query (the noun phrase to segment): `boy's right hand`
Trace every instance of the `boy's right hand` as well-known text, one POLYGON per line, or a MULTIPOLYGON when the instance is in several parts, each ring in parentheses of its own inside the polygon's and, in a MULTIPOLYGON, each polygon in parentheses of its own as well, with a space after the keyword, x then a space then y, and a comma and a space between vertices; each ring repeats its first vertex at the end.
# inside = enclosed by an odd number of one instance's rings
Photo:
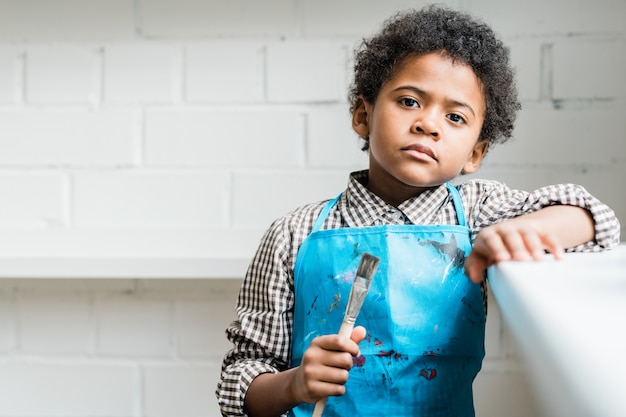
POLYGON ((257 376, 251 383, 245 395, 244 406, 247 415, 258 417, 274 417, 285 413, 292 408, 304 402, 313 403, 322 398, 329 396, 342 395, 345 391, 344 385, 348 378, 348 372, 352 365, 352 357, 360 355, 358 345, 366 336, 365 327, 357 326, 352 331, 350 338, 337 335, 326 335, 315 338, 305 352, 300 366, 277 373, 264 373, 257 376))
POLYGON ((349 375, 348 371, 352 368, 354 356, 358 356, 360 352, 358 345, 366 336, 366 331, 364 327, 358 326, 353 329, 350 339, 337 335, 326 335, 316 337, 304 353, 301 364, 296 371, 294 388, 296 397, 302 402, 313 403, 322 398, 329 396, 339 396, 345 393, 345 385, 349 375))

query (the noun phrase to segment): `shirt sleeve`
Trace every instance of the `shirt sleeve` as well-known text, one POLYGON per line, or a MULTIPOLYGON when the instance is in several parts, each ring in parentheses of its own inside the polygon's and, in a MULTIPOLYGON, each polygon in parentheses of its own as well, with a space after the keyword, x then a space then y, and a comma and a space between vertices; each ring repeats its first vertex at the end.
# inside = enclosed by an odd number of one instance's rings
POLYGON ((239 295, 236 308, 238 319, 226 328, 227 338, 234 344, 223 360, 221 376, 217 387, 216 394, 222 415, 227 416, 245 416, 244 399, 249 386, 258 375, 265 373, 275 373, 285 370, 289 362, 291 329, 293 317, 293 283, 292 272, 288 265, 290 239, 278 220, 266 232, 245 276, 239 295))
POLYGON ((473 210, 469 220, 473 223, 472 230, 474 235, 487 226, 506 220, 540 210, 546 207, 554 205, 568 205, 580 207, 586 209, 592 217, 594 222, 595 236, 593 240, 571 248, 566 248, 567 252, 597 252, 615 247, 620 241, 620 224, 612 209, 592 195, 583 186, 572 184, 562 184, 546 186, 531 192, 511 189, 504 184, 494 181, 485 181, 472 184, 476 187, 475 200, 472 205, 473 210))

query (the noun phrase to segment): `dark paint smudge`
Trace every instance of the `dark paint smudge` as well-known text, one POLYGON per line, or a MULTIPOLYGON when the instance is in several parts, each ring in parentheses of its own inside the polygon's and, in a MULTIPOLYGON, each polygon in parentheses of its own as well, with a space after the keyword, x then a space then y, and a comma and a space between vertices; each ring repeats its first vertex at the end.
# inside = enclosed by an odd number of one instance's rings
POLYGON ((420 242, 420 245, 425 246, 429 245, 436 249, 440 254, 448 256, 455 267, 459 268, 463 266, 465 261, 465 254, 463 250, 458 247, 454 235, 452 235, 449 243, 442 243, 435 241, 431 240, 427 240, 424 242, 420 242))
POLYGON ((313 310, 317 310, 317 307, 316 309, 315 305, 319 297, 319 295, 317 295, 312 302, 310 308, 312 309, 308 310, 307 315, 310 315, 312 311, 313 310))
POLYGON ((432 368, 426 368, 420 370, 420 376, 428 380, 430 380, 434 379, 437 375, 437 370, 432 368))
POLYGON ((366 360, 365 356, 359 355, 361 356, 353 357, 353 366, 357 367, 361 367, 365 365, 366 361, 366 360))

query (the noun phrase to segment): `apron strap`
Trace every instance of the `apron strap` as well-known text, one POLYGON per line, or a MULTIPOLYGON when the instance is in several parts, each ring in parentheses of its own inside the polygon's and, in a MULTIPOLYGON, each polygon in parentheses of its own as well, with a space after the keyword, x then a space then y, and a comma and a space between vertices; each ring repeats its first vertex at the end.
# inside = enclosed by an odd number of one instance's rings
POLYGON ((329 200, 323 208, 318 217, 311 231, 311 233, 315 232, 321 229, 321 227, 323 224, 333 206, 337 203, 342 194, 341 192, 338 196, 331 200, 329 200))
POLYGON ((449 183, 445 183, 452 198, 458 222, 460 226, 466 226, 466 220, 463 207, 461 200, 460 194, 457 188, 449 183))

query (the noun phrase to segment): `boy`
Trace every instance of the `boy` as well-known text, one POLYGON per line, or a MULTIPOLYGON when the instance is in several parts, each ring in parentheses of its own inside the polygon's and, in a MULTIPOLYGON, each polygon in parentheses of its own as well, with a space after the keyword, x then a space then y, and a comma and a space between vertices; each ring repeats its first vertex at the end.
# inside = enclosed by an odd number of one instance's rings
POLYGON ((519 105, 506 49, 487 26, 461 13, 434 6, 394 16, 377 36, 363 42, 355 61, 355 79, 350 93, 353 128, 364 141, 364 149, 369 152, 369 170, 352 173, 346 190, 334 200, 306 205, 275 221, 266 233, 245 277, 237 305, 239 319, 226 330, 235 347, 225 357, 217 394, 222 413, 229 416, 311 415, 314 402, 329 396, 324 416, 474 416, 472 384, 483 360, 486 305, 483 277, 488 266, 504 260, 541 259, 546 249, 559 259, 564 251, 600 251, 619 243, 619 224, 612 211, 577 185, 554 185, 531 192, 513 190, 495 181, 472 180, 455 187, 448 183, 461 173, 475 173, 490 146, 510 138, 519 105), (382 259, 350 339, 337 336, 356 266, 363 251, 382 259))

